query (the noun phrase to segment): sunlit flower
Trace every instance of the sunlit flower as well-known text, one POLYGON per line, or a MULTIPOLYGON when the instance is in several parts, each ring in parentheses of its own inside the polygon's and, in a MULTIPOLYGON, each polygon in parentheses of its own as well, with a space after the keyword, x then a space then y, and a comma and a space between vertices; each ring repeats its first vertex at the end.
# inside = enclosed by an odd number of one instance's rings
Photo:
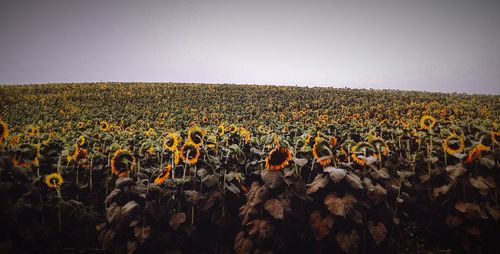
POLYGON ((448 154, 453 155, 459 153, 463 151, 465 147, 464 142, 464 140, 460 137, 452 134, 452 135, 446 138, 443 142, 443 148, 448 154))
POLYGON ((278 147, 270 151, 269 155, 266 159, 265 164, 266 169, 271 170, 280 170, 286 167, 291 159, 292 155, 291 150, 285 147, 278 147))
POLYGON ((188 134, 188 142, 189 142, 197 146, 199 146, 203 144, 203 140, 205 133, 202 129, 198 127, 193 127, 195 128, 191 128, 188 134))
POLYGON ((50 174, 45 176, 45 184, 50 188, 59 188, 63 183, 64 182, 62 177, 61 174, 57 173, 52 173, 50 174))
POLYGON ((420 125, 422 129, 430 130, 435 124, 436 123, 436 119, 433 117, 429 115, 424 115, 420 120, 420 125))
POLYGON ((200 155, 200 152, 198 146, 190 142, 186 142, 181 148, 179 152, 181 157, 183 161, 190 165, 192 165, 196 164, 200 155))
POLYGON ((4 140, 6 140, 9 135, 9 129, 7 123, 4 122, 0 120, 0 144, 2 144, 4 140))
POLYGON ((161 185, 170 175, 171 169, 172 171, 172 166, 169 164, 168 164, 161 174, 154 180, 154 183, 157 185, 161 185))
POLYGON ((328 142, 320 138, 315 140, 316 141, 313 147, 312 152, 315 159, 321 166, 329 165, 332 161, 332 153, 330 149, 328 147, 328 142))
POLYGON ((178 136, 176 133, 170 132, 169 132, 165 139, 164 145, 164 149, 166 150, 173 151, 177 149, 178 144, 179 140, 178 141, 178 136))
POLYGON ((125 150, 121 149, 118 149, 114 154, 114 155, 111 160, 111 166, 112 172, 116 175, 120 177, 126 176, 128 172, 133 170, 135 166, 136 162, 136 160, 134 156, 129 152, 125 150))

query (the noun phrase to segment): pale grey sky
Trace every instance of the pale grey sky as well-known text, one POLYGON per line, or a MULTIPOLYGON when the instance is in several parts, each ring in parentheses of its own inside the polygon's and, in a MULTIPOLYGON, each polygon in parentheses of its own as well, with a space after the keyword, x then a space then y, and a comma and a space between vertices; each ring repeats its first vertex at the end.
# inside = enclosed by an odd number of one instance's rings
POLYGON ((436 91, 500 94, 500 0, 378 0, 286 1, 207 1, 181 0, 177 1, 79 0, 1 0, 0 5, 0 84, 25 83, 104 81, 153 81, 309 85, 366 88, 391 88, 436 91))

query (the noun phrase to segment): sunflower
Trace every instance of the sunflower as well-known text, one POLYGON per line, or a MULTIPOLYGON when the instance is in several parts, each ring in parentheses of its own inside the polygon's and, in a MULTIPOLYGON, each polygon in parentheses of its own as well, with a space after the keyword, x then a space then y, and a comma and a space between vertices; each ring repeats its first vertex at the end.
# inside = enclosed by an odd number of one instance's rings
POLYGON ((218 126, 217 133, 220 137, 221 136, 225 134, 225 128, 224 124, 221 124, 218 126))
POLYGON ((136 162, 135 158, 131 153, 127 151, 122 149, 118 149, 114 154, 114 155, 111 160, 111 166, 112 172, 116 175, 120 177, 126 176, 128 172, 133 170, 135 166, 136 162))
POLYGON ((208 123, 209 120, 207 116, 204 116, 202 119, 202 123, 204 124, 208 123))
POLYGON ((331 137, 329 142, 331 147, 335 147, 337 144, 337 138, 334 136, 331 137))
POLYGON ((238 129, 237 125, 233 124, 232 123, 229 127, 229 130, 231 134, 235 134, 238 130, 238 129))
POLYGON ((9 134, 9 129, 7 123, 4 122, 0 120, 0 144, 2 144, 4 139, 5 140, 8 136, 9 134))
POLYGON ((198 146, 188 141, 187 143, 186 143, 181 147, 179 152, 181 157, 183 161, 190 165, 192 165, 196 164, 200 155, 200 152, 198 146))
POLYGON ((271 170, 280 170, 287 166, 292 157, 292 155, 291 150, 285 147, 277 147, 270 152, 268 157, 266 159, 266 163, 265 165, 266 169, 271 170))
POLYGON ((435 124, 436 123, 436 119, 433 117, 429 115, 424 115, 420 120, 420 125, 422 129, 430 130, 435 124))
POLYGON ((77 124, 77 128, 80 129, 84 128, 85 127, 85 123, 81 122, 78 122, 77 124))
POLYGON ((492 131, 491 134, 491 138, 494 144, 499 144, 500 142, 500 132, 494 131, 492 131))
POLYGON ((109 132, 110 125, 109 123, 105 121, 101 121, 100 126, 101 131, 107 132, 108 130, 109 132))
POLYGON ((478 143, 470 150, 468 156, 466 160, 467 163, 470 164, 476 160, 481 154, 481 152, 486 151, 490 151, 491 149, 490 147, 486 146, 481 143, 478 143))
POLYGON ((150 137, 155 134, 156 134, 155 130, 152 128, 147 129, 149 130, 144 131, 144 135, 149 138, 150 137))
POLYGON ((268 129, 267 126, 263 125, 259 125, 257 129, 258 132, 262 134, 268 133, 268 129))
POLYGON ((387 156, 390 151, 390 150, 386 142, 382 139, 377 137, 373 137, 373 138, 369 140, 369 144, 373 146, 376 150, 377 151, 381 154, 385 156, 387 156))
POLYGON ((248 142, 250 139, 250 132, 244 129, 240 132, 240 137, 243 137, 244 139, 244 143, 247 144, 248 144, 248 142))
POLYGON ((84 145, 86 140, 85 141, 85 137, 82 135, 80 135, 79 139, 78 137, 78 141, 77 143, 80 147, 84 145))
POLYGON ((178 151, 177 149, 173 152, 174 160, 174 165, 178 165, 180 161, 179 149, 178 151))
POLYGON ((178 136, 176 133, 170 132, 169 132, 165 139, 164 145, 164 149, 167 150, 172 151, 176 150, 179 142, 178 136))
POLYGON ((369 149, 373 150, 373 148, 369 143, 365 142, 361 142, 353 147, 351 151, 353 160, 360 165, 366 165, 366 162, 364 158, 360 158, 359 155, 363 155, 363 156, 368 152, 368 148, 369 149))
POLYGON ((202 129, 198 127, 193 127, 195 128, 190 129, 188 135, 188 142, 189 142, 197 146, 199 146, 203 144, 203 139, 205 135, 205 133, 202 129))
POLYGON ((50 174, 45 176, 45 184, 50 188, 58 188, 62 185, 64 181, 60 173, 52 173, 50 174))
POLYGON ((211 135, 207 137, 207 146, 209 149, 213 149, 215 148, 217 144, 217 140, 215 135, 211 135))
POLYGON ((26 134, 30 137, 34 137, 39 135, 39 131, 38 127, 34 126, 29 126, 26 132, 26 134))
POLYGON ((172 171, 172 166, 169 164, 168 164, 161 174, 154 180, 154 183, 157 185, 161 185, 170 175, 171 169, 172 171))
POLYGON ((460 137, 454 134, 452 134, 452 135, 446 138, 443 142, 443 148, 448 154, 453 155, 459 153, 463 151, 465 146, 464 144, 464 140, 460 137))
POLYGON ((328 143, 326 140, 319 138, 321 139, 316 139, 316 141, 313 147, 312 152, 315 159, 321 166, 323 166, 327 165, 332 162, 332 153, 330 149, 328 147, 328 143))
POLYGON ((67 156, 67 160, 68 162, 75 161, 76 161, 79 153, 79 148, 77 144, 76 145, 75 143, 73 152, 72 154, 68 154, 67 156))
POLYGON ((20 140, 20 136, 18 135, 14 135, 16 136, 13 136, 10 140, 8 144, 8 148, 12 148, 15 145, 19 144, 20 140))

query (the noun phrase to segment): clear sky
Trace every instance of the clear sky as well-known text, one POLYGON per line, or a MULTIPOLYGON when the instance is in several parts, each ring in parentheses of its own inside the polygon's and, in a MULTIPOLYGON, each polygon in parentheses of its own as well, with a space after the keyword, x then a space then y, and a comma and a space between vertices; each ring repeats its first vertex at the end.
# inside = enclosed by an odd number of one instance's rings
POLYGON ((274 84, 368 88, 391 88, 451 92, 485 93, 500 94, 500 0, 396 0, 268 1, 255 0, 239 1, 180 0, 176 1, 120 0, 0 0, 0 84, 26 83, 104 81, 162 81, 185 82, 274 84))

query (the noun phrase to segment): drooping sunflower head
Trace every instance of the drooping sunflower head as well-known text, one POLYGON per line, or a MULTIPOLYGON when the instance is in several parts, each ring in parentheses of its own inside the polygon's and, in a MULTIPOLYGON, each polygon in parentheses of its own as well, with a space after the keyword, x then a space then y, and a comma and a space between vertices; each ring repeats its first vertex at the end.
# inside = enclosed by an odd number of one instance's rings
POLYGON ((491 134, 491 138, 494 144, 500 144, 500 132, 496 131, 492 131, 491 134))
POLYGON ((179 142, 178 136, 177 134, 173 132, 169 132, 167 136, 165 137, 164 148, 166 150, 172 151, 176 150, 179 142))
POLYGON ((165 181, 170 175, 171 169, 172 171, 172 167, 169 163, 162 172, 154 181, 154 182, 156 185, 160 185, 165 182, 165 181))
POLYGON ((375 150, 369 143, 365 142, 361 142, 354 146, 351 151, 353 160, 360 165, 366 165, 366 161, 364 158, 366 157, 375 150))
POLYGON ((424 115, 420 120, 420 125, 422 129, 430 130, 436 123, 436 119, 433 117, 429 115, 424 115))
POLYGON ((465 148, 464 141, 462 138, 456 135, 452 134, 443 141, 443 148, 447 154, 453 155, 462 152, 464 149, 465 148))
POLYGON ((224 124, 221 124, 218 126, 217 133, 220 137, 221 136, 225 134, 225 128, 224 124))
POLYGON ((0 145, 9 135, 9 129, 7 123, 4 122, 0 120, 0 145))
POLYGON ((75 144, 72 149, 71 148, 68 152, 67 159, 68 162, 75 161, 77 160, 78 155, 80 151, 78 150, 80 150, 78 144, 75 144))
POLYGON ((207 146, 209 149, 213 149, 216 148, 217 144, 217 139, 215 135, 209 135, 207 138, 206 142, 207 146))
POLYGON ((265 161, 265 165, 266 169, 271 170, 280 170, 286 167, 289 163, 292 157, 292 153, 291 150, 286 147, 278 147, 272 150, 271 150, 268 156, 265 161))
POLYGON ((179 153, 182 160, 186 163, 190 165, 193 165, 197 163, 200 155, 199 147, 196 145, 188 141, 188 142, 183 145, 180 149, 179 153))
POLYGON ((109 132, 110 124, 106 121, 101 121, 100 126, 101 131, 107 132, 108 130, 109 132))
POLYGON ((333 154, 329 147, 328 148, 329 143, 325 140, 320 138, 321 139, 316 139, 316 141, 313 147, 312 152, 315 159, 321 166, 323 166, 327 165, 332 162, 333 154))
POLYGON ((50 174, 45 176, 45 184, 50 188, 58 188, 62 185, 64 181, 60 173, 52 173, 50 174))
POLYGON ((337 138, 335 136, 331 136, 329 142, 331 147, 335 147, 337 144, 337 138))
POLYGON ((78 139, 77 143, 80 147, 84 145, 86 140, 85 139, 84 135, 80 135, 78 139))
POLYGON ((235 134, 238 130, 239 129, 237 125, 236 124, 232 124, 229 126, 229 130, 231 134, 235 134))
POLYGON ((478 143, 470 150, 466 159, 466 162, 469 164, 473 163, 478 157, 480 157, 482 152, 489 151, 491 150, 491 148, 482 144, 483 143, 478 143))
POLYGON ((118 149, 114 154, 114 155, 111 160, 111 166, 112 172, 116 175, 120 177, 126 176, 128 172, 132 171, 135 167, 136 161, 135 157, 128 151, 122 149, 118 149))
POLYGON ((195 128, 191 128, 188 134, 188 141, 193 144, 197 146, 199 146, 203 144, 203 139, 205 135, 205 133, 202 129, 198 127, 193 127, 195 128))
POLYGON ((378 152, 380 152, 381 155, 387 156, 390 151, 389 147, 386 142, 382 139, 378 137, 375 137, 369 140, 369 144, 378 152))
POLYGON ((248 144, 248 142, 250 139, 250 132, 245 129, 244 128, 241 132, 240 130, 240 137, 244 138, 244 143, 247 144, 248 144))

